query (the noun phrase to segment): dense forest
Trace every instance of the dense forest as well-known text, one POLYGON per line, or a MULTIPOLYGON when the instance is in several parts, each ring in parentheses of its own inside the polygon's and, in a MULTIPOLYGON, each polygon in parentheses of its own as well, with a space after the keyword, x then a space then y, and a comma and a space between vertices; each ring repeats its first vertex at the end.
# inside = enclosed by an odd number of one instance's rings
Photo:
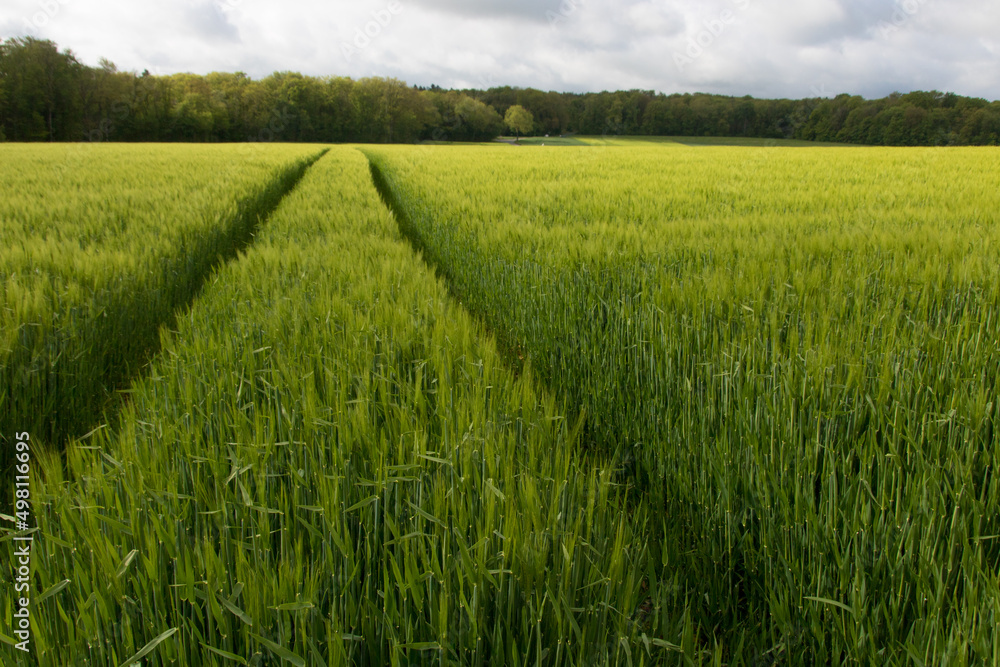
POLYGON ((205 141, 410 142, 422 140, 489 140, 504 131, 503 114, 516 103, 533 113, 535 134, 722 136, 799 139, 880 145, 939 145, 1000 144, 1000 102, 936 92, 914 92, 873 100, 844 94, 832 99, 773 100, 703 94, 665 94, 641 90, 577 94, 504 87, 483 91, 412 87, 394 78, 315 77, 281 71, 256 81, 243 73, 179 74, 165 76, 119 71, 113 63, 103 59, 96 68, 81 63, 70 50, 60 51, 54 42, 27 37, 9 39, 0 45, 0 141, 205 141))

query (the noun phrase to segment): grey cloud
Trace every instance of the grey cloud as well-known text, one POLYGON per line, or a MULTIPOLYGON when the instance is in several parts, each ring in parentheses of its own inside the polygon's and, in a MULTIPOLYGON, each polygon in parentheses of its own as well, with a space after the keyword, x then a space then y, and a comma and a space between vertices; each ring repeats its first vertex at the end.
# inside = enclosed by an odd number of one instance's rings
POLYGON ((190 28, 193 34, 210 39, 220 39, 231 42, 240 42, 239 30, 230 21, 218 5, 213 2, 201 2, 187 6, 183 13, 184 23, 190 28))
POLYGON ((898 5, 892 0, 840 0, 839 3, 847 18, 844 24, 845 36, 862 38, 870 34, 871 30, 881 22, 891 20, 894 12, 898 9, 898 5))
POLYGON ((574 8, 585 4, 588 0, 417 0, 412 0, 413 4, 437 11, 473 18, 492 17, 517 18, 541 22, 549 22, 558 17, 572 12, 574 8))
POLYGON ((849 42, 882 39, 887 29, 911 23, 933 0, 834 0, 827 2, 818 2, 814 5, 804 4, 796 5, 772 4, 766 19, 772 23, 771 29, 778 33, 785 43, 798 46, 819 46, 849 42), (813 15, 818 8, 831 14, 818 21, 813 15))

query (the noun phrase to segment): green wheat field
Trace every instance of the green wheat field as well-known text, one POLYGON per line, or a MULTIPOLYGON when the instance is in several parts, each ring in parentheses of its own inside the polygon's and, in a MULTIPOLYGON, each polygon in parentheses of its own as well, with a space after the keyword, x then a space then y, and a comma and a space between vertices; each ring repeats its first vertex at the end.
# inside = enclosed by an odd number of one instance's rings
POLYGON ((768 143, 575 139, 567 145, 401 145, 0 145, 0 401, 2 549, 9 560, 0 580, 0 665, 636 665, 1000 665, 1000 156, 995 148, 870 148, 768 143), (15 548, 30 535, 30 652, 16 649, 15 548), (15 441, 30 433, 30 523, 26 531, 15 524, 15 441))

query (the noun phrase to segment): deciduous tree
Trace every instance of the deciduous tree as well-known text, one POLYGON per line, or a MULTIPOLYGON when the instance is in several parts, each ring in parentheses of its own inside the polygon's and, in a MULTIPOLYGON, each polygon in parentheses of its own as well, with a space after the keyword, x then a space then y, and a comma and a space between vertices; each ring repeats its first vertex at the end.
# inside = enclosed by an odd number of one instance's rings
POLYGON ((507 111, 504 118, 505 124, 515 133, 517 142, 521 134, 527 134, 532 131, 534 120, 532 114, 520 105, 513 105, 507 111))

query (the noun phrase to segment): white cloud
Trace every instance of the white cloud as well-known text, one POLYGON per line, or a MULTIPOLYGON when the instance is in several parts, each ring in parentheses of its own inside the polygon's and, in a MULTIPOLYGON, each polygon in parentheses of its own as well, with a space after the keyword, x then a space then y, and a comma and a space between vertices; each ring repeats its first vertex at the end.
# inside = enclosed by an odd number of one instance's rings
POLYGON ((994 99, 1000 96, 995 77, 1000 65, 1000 14, 991 3, 975 0, 804 0, 800 4, 779 0, 371 0, 325 3, 314 0, 163 0, 153 4, 109 0, 6 0, 0 8, 0 37, 30 33, 71 49, 88 64, 106 56, 124 69, 170 72, 245 71, 257 78, 282 69, 316 75, 395 76, 420 85, 479 87, 504 84, 572 91, 639 88, 671 92, 705 92, 776 97, 813 96, 818 90, 880 96, 896 90, 939 89, 994 99), (692 61, 678 67, 677 53, 692 61), (696 58, 686 55, 693 42, 696 58), (355 49, 345 58, 344 44, 355 49))
POLYGON ((663 36, 673 35, 684 29, 684 17, 665 3, 649 0, 643 2, 639 2, 626 6, 622 10, 622 14, 625 18, 624 25, 633 31, 640 34, 653 34, 663 36))
POLYGON ((499 16, 515 18, 531 21, 547 21, 547 13, 560 11, 561 0, 409 0, 415 5, 451 14, 455 14, 478 18, 490 16, 499 16))

